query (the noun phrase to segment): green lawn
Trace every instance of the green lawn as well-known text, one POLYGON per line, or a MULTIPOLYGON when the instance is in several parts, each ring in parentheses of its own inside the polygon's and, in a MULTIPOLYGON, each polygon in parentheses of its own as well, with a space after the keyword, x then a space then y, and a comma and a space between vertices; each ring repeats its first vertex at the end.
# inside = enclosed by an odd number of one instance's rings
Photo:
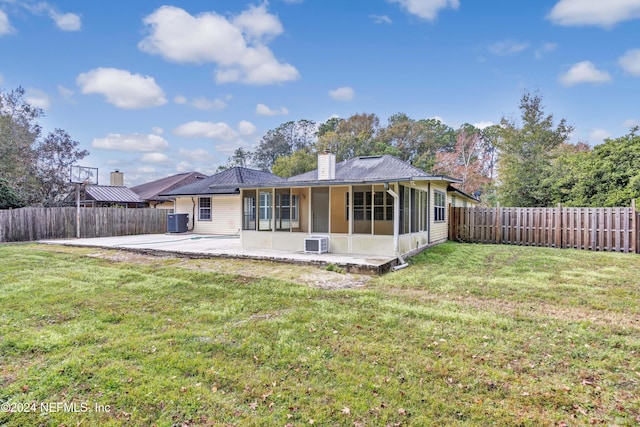
POLYGON ((0 245, 0 403, 17 411, 0 411, 0 425, 93 425, 334 426, 569 425, 635 425, 640 424, 640 256, 534 248, 446 243, 413 258, 409 268, 368 281, 365 287, 345 290, 323 290, 282 280, 244 275, 224 275, 206 270, 205 265, 223 261, 181 261, 159 258, 141 262, 117 261, 86 256, 92 250, 33 245, 0 245))

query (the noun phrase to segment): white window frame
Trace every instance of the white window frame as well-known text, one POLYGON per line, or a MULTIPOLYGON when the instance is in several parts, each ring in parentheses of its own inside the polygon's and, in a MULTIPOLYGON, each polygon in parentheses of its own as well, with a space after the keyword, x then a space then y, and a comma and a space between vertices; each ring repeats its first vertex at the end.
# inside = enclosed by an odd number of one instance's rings
POLYGON ((446 194, 440 191, 435 190, 434 193, 434 222, 442 223, 446 221, 446 194))
POLYGON ((212 197, 199 197, 198 202, 198 221, 212 221, 212 197), (208 201, 208 206, 203 206, 203 203, 205 200, 208 201))

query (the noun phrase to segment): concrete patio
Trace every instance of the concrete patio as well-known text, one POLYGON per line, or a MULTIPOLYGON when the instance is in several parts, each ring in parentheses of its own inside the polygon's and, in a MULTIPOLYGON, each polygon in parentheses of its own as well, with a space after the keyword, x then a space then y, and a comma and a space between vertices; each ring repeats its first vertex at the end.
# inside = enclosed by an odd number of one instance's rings
POLYGON ((148 254, 169 255, 191 258, 230 258, 264 260, 297 264, 325 266, 332 264, 343 269, 348 272, 366 274, 382 274, 390 270, 397 262, 396 258, 366 255, 348 254, 334 254, 330 253, 314 254, 301 252, 288 252, 276 250, 254 249, 242 249, 239 236, 203 235, 188 233, 174 233, 172 234, 159 234, 93 238, 42 240, 38 243, 86 247, 96 247, 106 249, 115 249, 148 254))

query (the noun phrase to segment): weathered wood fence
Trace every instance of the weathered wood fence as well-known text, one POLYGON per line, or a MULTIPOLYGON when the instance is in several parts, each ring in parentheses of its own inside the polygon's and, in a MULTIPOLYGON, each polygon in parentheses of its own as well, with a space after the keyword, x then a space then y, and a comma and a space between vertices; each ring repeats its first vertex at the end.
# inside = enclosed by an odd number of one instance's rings
MULTIPOLYGON (((43 239, 70 238, 76 237, 76 207, 61 207, 59 208, 24 208, 9 210, 0 210, 0 242, 33 241, 43 239)), ((102 237, 143 234, 165 233, 167 229, 167 211, 159 209, 88 208, 87 208, 80 208, 80 237, 102 237)))
POLYGON ((640 253, 640 213, 635 210, 635 202, 631 208, 572 208, 559 206, 555 208, 513 208, 449 207, 449 240, 465 242, 540 246, 562 248, 571 248, 596 251, 612 251, 640 253))

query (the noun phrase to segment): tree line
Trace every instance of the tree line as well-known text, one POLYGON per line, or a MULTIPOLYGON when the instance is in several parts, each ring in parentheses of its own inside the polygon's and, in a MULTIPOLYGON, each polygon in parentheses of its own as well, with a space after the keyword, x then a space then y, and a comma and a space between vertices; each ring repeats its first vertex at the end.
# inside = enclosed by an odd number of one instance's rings
MULTIPOLYGON (((545 112, 541 95, 525 92, 519 102, 520 115, 518 119, 501 118, 498 124, 481 129, 467 123, 455 129, 434 118, 416 120, 403 113, 393 114, 384 125, 376 114, 359 113, 346 118, 333 118, 321 123, 310 120, 288 121, 266 132, 253 152, 239 147, 220 170, 235 166, 254 167, 284 177, 294 176, 317 168, 317 153, 327 151, 334 153, 339 161, 358 156, 390 154, 432 174, 450 176, 462 180, 456 187, 469 194, 480 195, 483 204, 491 206, 499 203, 504 206, 547 207, 561 203, 567 206, 628 206, 632 199, 640 197, 640 136, 638 127, 632 128, 626 136, 606 140, 594 148, 582 142, 569 143, 573 127, 545 112)), ((31 205, 42 206, 59 206, 70 191, 69 168, 89 154, 62 129, 56 129, 43 137, 39 121, 44 111, 27 103, 22 87, 7 93, 0 93, 0 209, 31 205)))
POLYGON ((564 119, 556 121, 552 114, 545 113, 542 96, 525 91, 519 103, 520 117, 516 119, 501 118, 498 124, 481 129, 467 123, 455 129, 436 119, 413 119, 403 113, 393 114, 384 126, 376 114, 359 113, 347 118, 332 118, 320 124, 310 120, 289 121, 266 133, 253 153, 239 147, 221 169, 239 165, 255 167, 283 177, 289 177, 315 169, 317 165, 317 153, 327 150, 335 154, 338 161, 360 156, 390 154, 432 174, 450 176, 462 180, 456 187, 469 194, 481 195, 482 203, 490 206, 499 203, 504 206, 547 207, 561 203, 567 206, 628 206, 632 199, 640 197, 640 138, 637 127, 631 129, 628 135, 607 141, 594 147, 582 142, 569 143, 573 127, 564 119))
POLYGON ((67 132, 61 129, 56 129, 44 136, 38 121, 44 114, 43 110, 32 105, 25 99, 25 92, 22 87, 7 93, 0 93, 0 209, 15 208, 25 206, 56 206, 62 203, 71 190, 69 180, 70 166, 88 155, 88 151, 79 149, 79 143, 71 138, 67 132))

